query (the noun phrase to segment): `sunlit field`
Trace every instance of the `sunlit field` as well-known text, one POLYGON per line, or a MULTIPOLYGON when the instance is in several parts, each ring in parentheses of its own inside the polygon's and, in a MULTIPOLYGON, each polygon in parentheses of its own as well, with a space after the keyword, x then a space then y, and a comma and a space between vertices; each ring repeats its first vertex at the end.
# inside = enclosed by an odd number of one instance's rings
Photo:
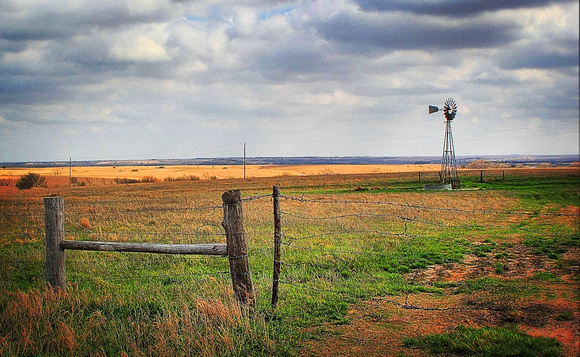
POLYGON ((244 172, 244 165, 194 165, 152 166, 122 166, 50 167, 37 168, 29 167, 6 168, 0 172, 0 180, 7 181, 15 181, 21 176, 29 172, 34 172, 46 177, 48 185, 54 187, 69 186, 69 176, 74 178, 76 183, 82 182, 90 186, 114 184, 116 179, 130 179, 141 180, 146 177, 157 181, 188 180, 226 179, 245 178, 257 178, 283 176, 303 176, 337 174, 395 173, 408 172, 433 172, 439 170, 439 165, 425 164, 421 165, 300 165, 290 166, 262 165, 247 165, 244 172))
MULTIPOLYGON (((437 182, 437 165, 404 167, 354 167, 340 166, 284 167, 248 167, 244 181, 242 167, 148 167, 74 168, 72 175, 87 183, 68 187, 68 169, 24 170, 47 175, 48 187, 21 191, 7 184, 0 195, 0 355, 147 355, 235 356, 310 355, 426 356, 435 353, 434 344, 441 346, 443 355, 459 353, 481 356, 544 350, 540 355, 578 356, 579 349, 578 322, 580 169, 576 168, 481 170, 461 171, 462 190, 425 192, 423 184, 437 182), (66 292, 46 289, 43 197, 62 196, 65 203, 65 240, 162 243, 224 243, 222 192, 241 188, 251 274, 256 292, 256 308, 243 309, 234 301, 227 257, 166 254, 66 251, 66 292), (271 307, 274 239, 272 185, 279 185, 282 229, 278 305, 271 307), (127 184, 114 178, 139 179, 127 184), (454 343, 463 344, 467 350, 457 351, 454 343), (507 346, 504 352, 491 349, 497 345, 507 346), (476 337, 465 342, 458 335, 476 337)), ((20 173, 11 170, 13 180, 20 173)))

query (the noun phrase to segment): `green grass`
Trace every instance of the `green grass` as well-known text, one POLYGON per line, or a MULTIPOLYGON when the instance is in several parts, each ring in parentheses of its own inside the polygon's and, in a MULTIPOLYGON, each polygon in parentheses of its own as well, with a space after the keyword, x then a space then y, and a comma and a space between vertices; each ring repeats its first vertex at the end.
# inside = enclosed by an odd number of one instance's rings
POLYGON ((453 331, 448 333, 429 335, 416 338, 406 338, 404 342, 405 346, 409 347, 429 349, 431 353, 442 355, 454 354, 481 357, 512 356, 527 357, 554 357, 563 355, 563 350, 561 344, 553 338, 533 337, 528 335, 517 328, 509 326, 505 327, 473 328, 460 325, 453 331))
POLYGON ((534 248, 534 254, 539 255, 544 255, 550 258, 554 259, 558 259, 560 255, 567 252, 566 246, 577 246, 580 244, 580 240, 578 235, 574 234, 574 235, 565 236, 549 237, 535 237, 524 240, 524 245, 534 248))

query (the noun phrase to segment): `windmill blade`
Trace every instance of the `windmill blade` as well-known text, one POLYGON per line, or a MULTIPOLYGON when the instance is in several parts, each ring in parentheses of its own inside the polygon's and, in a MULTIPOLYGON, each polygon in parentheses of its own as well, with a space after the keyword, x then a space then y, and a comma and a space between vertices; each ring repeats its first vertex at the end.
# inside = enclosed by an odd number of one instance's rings
POLYGON ((447 120, 452 120, 454 119, 457 112, 457 105, 453 98, 448 98, 445 103, 444 106, 444 113, 447 120))

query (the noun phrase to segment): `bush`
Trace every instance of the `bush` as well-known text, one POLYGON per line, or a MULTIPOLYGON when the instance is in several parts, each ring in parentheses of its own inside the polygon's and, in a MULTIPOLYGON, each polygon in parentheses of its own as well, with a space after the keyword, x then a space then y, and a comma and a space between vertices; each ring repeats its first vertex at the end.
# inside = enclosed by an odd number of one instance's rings
POLYGON ((128 184, 137 183, 140 181, 136 179, 124 178, 115 178, 114 181, 115 183, 120 184, 128 184))
POLYGON ((153 176, 145 176, 141 179, 125 178, 115 178, 114 181, 118 184, 125 184, 144 183, 152 183, 159 182, 159 180, 153 176))
POLYGON ((16 182, 15 187, 20 190, 30 189, 36 187, 46 187, 46 179, 45 177, 35 173, 28 173, 23 176, 16 182))
POLYGON ((159 182, 159 180, 153 176, 144 176, 140 181, 140 182, 147 183, 152 183, 159 182))
POLYGON ((183 175, 180 177, 176 177, 174 178, 170 176, 164 179, 165 182, 184 181, 197 181, 201 179, 197 176, 191 175, 183 175))

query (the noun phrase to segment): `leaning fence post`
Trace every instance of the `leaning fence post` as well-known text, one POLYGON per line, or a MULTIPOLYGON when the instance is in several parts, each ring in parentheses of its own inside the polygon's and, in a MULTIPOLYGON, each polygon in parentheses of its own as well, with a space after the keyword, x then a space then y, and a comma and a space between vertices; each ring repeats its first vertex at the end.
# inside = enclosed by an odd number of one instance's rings
POLYGON ((235 298, 241 305, 246 306, 253 307, 255 303, 254 298, 254 290, 249 265, 247 243, 245 238, 244 221, 242 206, 241 194, 241 190, 231 190, 226 192, 222 196, 224 215, 224 219, 221 225, 225 228, 229 264, 235 298))
POLYGON ((281 213, 279 203, 280 192, 279 187, 275 185, 273 188, 273 202, 274 224, 274 254, 273 277, 273 283, 271 305, 274 310, 277 305, 278 299, 279 279, 281 264, 280 258, 281 254, 281 217, 281 213))
POLYGON ((61 242, 64 238, 64 199, 61 197, 47 197, 43 199, 45 207, 45 232, 46 254, 46 276, 47 284, 53 289, 60 289, 65 290, 66 286, 65 261, 64 249, 61 248, 61 242))

